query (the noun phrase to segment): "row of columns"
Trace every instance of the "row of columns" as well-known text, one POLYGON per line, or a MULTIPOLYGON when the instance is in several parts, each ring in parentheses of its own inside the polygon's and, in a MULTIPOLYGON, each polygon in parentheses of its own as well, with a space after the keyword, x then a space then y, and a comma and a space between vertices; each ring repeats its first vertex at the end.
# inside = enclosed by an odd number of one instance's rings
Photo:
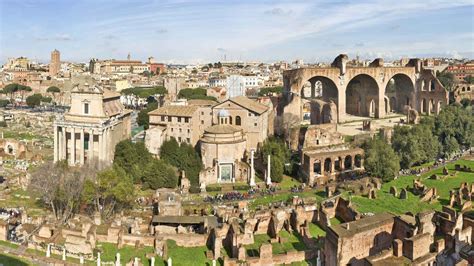
MULTIPOLYGON (((321 170, 321 174, 324 174, 325 172, 334 173, 335 171, 335 163, 336 159, 341 158, 341 160, 339 160, 339 164, 341 171, 345 169, 345 158, 348 156, 343 156, 345 157, 328 158, 331 160, 331 164, 330 169, 325 169, 325 162, 328 157, 323 158, 321 159, 317 159, 311 158, 309 162, 309 173, 310 175, 314 173, 314 165, 315 161, 319 161, 320 163, 321 170)), ((351 156, 351 170, 352 170, 356 169, 355 162, 355 158, 358 154, 351 156)), ((363 158, 361 155, 361 160, 360 164, 362 168, 363 162, 363 158)))
MULTIPOLYGON (((86 130, 83 128, 68 127, 54 126, 54 161, 56 162, 67 158, 70 165, 74 165, 78 164, 83 165, 85 158, 85 151, 84 147, 86 130), (80 133, 79 144, 79 149, 77 150, 77 146, 76 133, 80 133), (79 152, 79 159, 76 161, 76 151, 79 152), (70 139, 67 138, 67 133, 70 132, 70 139), (68 147, 69 149, 69 159, 68 156, 68 147)), ((87 130, 89 138, 88 145, 87 157, 89 161, 95 158, 100 162, 110 160, 110 155, 108 142, 110 134, 110 128, 107 128, 100 131, 96 134, 97 130, 91 129, 87 130), (95 148, 94 136, 98 135, 98 153, 94 152, 95 148)))

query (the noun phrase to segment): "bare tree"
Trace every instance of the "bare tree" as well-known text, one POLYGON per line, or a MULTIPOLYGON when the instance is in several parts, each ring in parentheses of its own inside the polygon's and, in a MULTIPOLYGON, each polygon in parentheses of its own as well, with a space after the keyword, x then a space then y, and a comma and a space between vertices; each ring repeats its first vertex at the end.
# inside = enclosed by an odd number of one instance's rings
POLYGON ((81 201, 84 185, 84 181, 89 177, 95 176, 97 169, 95 164, 78 167, 69 167, 65 161, 62 161, 55 164, 51 163, 47 163, 39 167, 32 175, 29 190, 38 194, 44 204, 50 207, 58 223, 64 224, 78 212, 81 201))

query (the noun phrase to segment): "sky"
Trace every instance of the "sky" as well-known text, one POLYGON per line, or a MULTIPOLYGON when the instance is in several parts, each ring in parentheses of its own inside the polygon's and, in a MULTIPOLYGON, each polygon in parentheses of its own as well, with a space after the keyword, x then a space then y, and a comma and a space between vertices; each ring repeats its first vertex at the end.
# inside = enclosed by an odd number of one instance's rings
POLYGON ((48 62, 51 50, 60 49, 62 61, 88 62, 91 58, 108 59, 125 59, 130 52, 132 58, 144 61, 151 55, 159 62, 170 63, 204 63, 222 61, 255 61, 272 62, 280 60, 292 61, 300 58, 306 62, 328 62, 341 53, 368 59, 382 57, 388 60, 404 57, 437 57, 474 58, 474 0, 336 0, 290 1, 228 0, 216 1, 172 0, 0 0, 0 62, 5 62, 7 58, 23 56, 42 62, 48 62))

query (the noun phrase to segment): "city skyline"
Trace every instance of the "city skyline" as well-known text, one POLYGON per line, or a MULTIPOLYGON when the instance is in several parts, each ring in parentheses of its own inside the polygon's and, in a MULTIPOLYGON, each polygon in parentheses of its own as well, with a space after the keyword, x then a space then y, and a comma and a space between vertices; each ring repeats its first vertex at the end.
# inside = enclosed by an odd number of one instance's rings
POLYGON ((359 55, 363 58, 383 57, 387 59, 396 59, 402 57, 436 57, 472 58, 474 53, 473 16, 474 6, 471 0, 445 1, 440 0, 422 1, 363 1, 315 1, 311 3, 303 1, 159 1, 99 1, 2 1, 0 5, 1 19, 0 60, 3 64, 7 58, 24 56, 48 63, 50 52, 55 48, 61 51, 65 61, 87 62, 91 58, 105 58, 125 59, 130 52, 133 59, 145 60, 149 56, 154 56, 158 61, 168 63, 202 63, 227 60, 256 61, 269 61, 302 59, 308 62, 330 61, 333 54, 347 53, 351 56, 359 55), (10 25, 15 20, 15 27, 10 25))

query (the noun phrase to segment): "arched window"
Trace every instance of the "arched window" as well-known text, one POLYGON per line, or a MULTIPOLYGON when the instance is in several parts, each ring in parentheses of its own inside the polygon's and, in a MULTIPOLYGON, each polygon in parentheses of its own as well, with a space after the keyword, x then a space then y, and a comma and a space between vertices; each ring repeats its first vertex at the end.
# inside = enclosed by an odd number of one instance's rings
POLYGON ((232 126, 233 120, 231 116, 230 115, 229 118, 229 124, 231 124, 232 126))
POLYGON ((240 116, 236 116, 236 119, 235 124, 239 126, 241 125, 241 117, 240 116))

